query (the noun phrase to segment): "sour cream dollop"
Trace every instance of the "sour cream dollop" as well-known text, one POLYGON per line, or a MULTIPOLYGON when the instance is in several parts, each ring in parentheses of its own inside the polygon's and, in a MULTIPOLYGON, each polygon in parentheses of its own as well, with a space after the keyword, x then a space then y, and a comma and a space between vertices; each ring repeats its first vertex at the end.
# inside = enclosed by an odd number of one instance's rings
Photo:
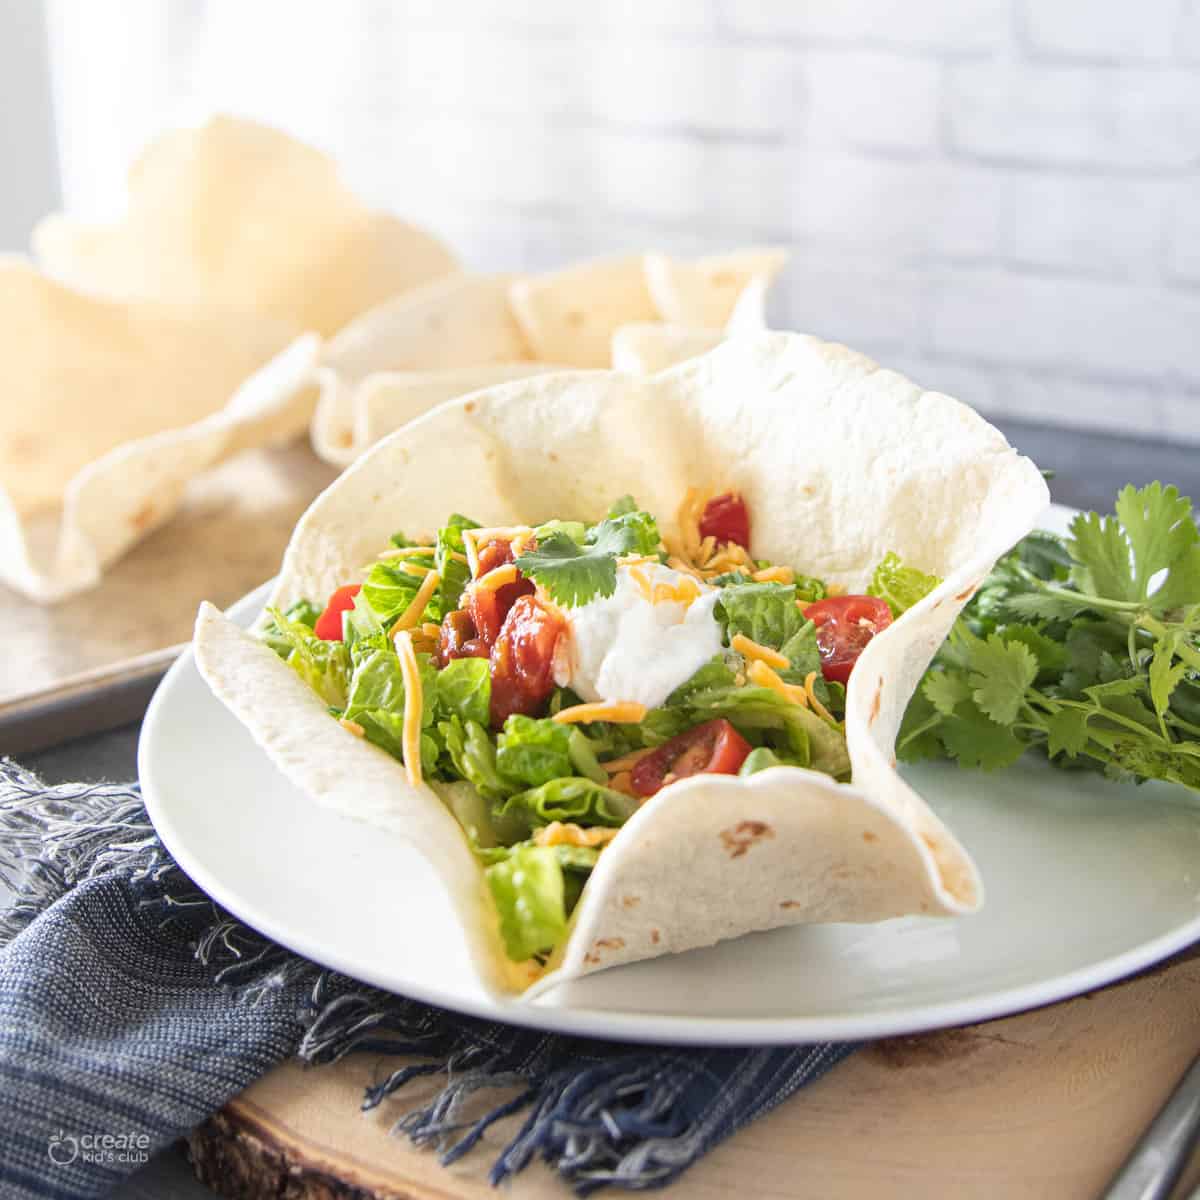
POLYGON ((638 702, 651 709, 662 704, 673 690, 689 678, 722 649, 722 628, 713 614, 719 591, 656 562, 618 567, 614 594, 562 612, 568 625, 567 651, 556 668, 556 683, 571 687, 583 700, 591 702, 638 702), (666 589, 685 595, 699 593, 690 603, 665 597, 666 589))

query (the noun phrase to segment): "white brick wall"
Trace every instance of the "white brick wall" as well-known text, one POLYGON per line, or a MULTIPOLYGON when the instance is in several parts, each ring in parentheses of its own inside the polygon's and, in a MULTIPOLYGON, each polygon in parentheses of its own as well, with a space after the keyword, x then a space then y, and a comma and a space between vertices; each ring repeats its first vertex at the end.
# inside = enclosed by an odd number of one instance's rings
POLYGON ((527 0, 255 0, 132 0, 122 27, 80 0, 50 0, 67 202, 78 208, 112 207, 121 197, 120 161, 160 125, 226 107, 276 123, 339 154, 354 184, 372 199, 437 228, 476 266, 545 268, 573 257, 651 246, 686 254, 768 239, 793 246, 793 265, 772 300, 774 322, 845 341, 988 412, 1200 442, 1200 0, 527 0))

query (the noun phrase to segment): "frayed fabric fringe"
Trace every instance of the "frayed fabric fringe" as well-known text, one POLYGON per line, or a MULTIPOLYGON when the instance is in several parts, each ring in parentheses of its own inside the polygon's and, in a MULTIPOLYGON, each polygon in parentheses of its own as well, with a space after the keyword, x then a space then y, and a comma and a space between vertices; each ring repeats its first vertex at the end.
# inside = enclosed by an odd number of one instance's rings
POLYGON ((540 1156, 582 1195, 610 1184, 633 1190, 662 1187, 710 1149, 852 1053, 852 1045, 672 1050, 550 1035, 453 1014, 363 985, 295 955, 263 938, 210 900, 169 857, 149 821, 136 785, 46 785, 7 759, 0 763, 0 877, 15 896, 0 917, 1 948, 55 901, 89 879, 115 871, 128 880, 144 910, 165 934, 187 937, 197 961, 211 969, 211 983, 229 989, 231 1002, 250 1002, 289 991, 302 996, 297 1056, 313 1066, 334 1062, 352 1052, 419 1057, 428 1061, 398 1069, 365 1092, 363 1109, 374 1109, 416 1078, 444 1073, 446 1081, 432 1099, 402 1116, 393 1127, 419 1145, 434 1147, 447 1164, 470 1152, 497 1121, 527 1109, 522 1127, 501 1150, 489 1177, 497 1185, 540 1156))

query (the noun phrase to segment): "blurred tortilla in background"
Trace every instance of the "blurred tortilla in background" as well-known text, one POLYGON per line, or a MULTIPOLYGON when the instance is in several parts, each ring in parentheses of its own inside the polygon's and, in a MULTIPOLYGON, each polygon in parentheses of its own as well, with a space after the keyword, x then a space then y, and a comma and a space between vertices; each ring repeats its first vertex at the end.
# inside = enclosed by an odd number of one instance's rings
POLYGON ((215 117, 199 127, 170 131, 153 142, 129 171, 127 211, 111 225, 86 225, 60 213, 44 218, 32 235, 37 266, 17 257, 0 261, 0 384, 9 400, 0 413, 0 581, 38 603, 56 603, 98 584, 106 567, 177 512, 190 481, 239 451, 289 440, 308 430, 318 456, 344 467, 382 437, 435 405, 497 382, 569 367, 618 367, 644 372, 708 348, 732 329, 762 329, 766 288, 787 257, 781 250, 754 248, 691 261, 638 252, 588 261, 539 275, 467 273, 436 237, 357 200, 326 156, 272 128, 232 117, 215 117))

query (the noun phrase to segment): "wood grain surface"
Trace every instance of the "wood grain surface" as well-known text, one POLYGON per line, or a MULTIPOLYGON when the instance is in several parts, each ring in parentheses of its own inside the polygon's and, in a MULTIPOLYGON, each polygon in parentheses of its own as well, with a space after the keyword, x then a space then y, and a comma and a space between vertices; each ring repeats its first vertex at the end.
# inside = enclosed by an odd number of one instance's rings
POLYGON ((0 585, 0 622, 5 631, 3 667, 0 671, 0 701, 30 692, 80 672, 190 639, 197 606, 205 598, 223 608, 274 574, 298 516, 338 472, 316 458, 305 440, 289 446, 243 453, 191 483, 181 512, 110 568, 97 588, 52 607, 40 606, 0 585))
MULTIPOLYGON (((684 1176, 674 1194, 702 1200, 743 1196, 774 1200, 875 1200, 879 1197, 1050 1200, 1096 1198, 1200 1048, 1200 958, 1184 958, 1097 993, 994 1022, 874 1043, 725 1143, 684 1176)), ((422 1079, 370 1114, 359 1112, 364 1087, 406 1060, 357 1054, 334 1066, 310 1069, 291 1064, 277 1068, 192 1134, 188 1148, 197 1176, 222 1195, 243 1200, 269 1195, 311 1200, 478 1200, 498 1195, 485 1181, 489 1163, 523 1118, 520 1114, 494 1126, 478 1149, 449 1169, 390 1130, 401 1113, 437 1085, 422 1079)), ((531 1200, 570 1195, 555 1173, 538 1162, 519 1176, 510 1193, 531 1200)), ((1194 1163, 1177 1193, 1184 1196, 1200 1175, 1194 1163)))

